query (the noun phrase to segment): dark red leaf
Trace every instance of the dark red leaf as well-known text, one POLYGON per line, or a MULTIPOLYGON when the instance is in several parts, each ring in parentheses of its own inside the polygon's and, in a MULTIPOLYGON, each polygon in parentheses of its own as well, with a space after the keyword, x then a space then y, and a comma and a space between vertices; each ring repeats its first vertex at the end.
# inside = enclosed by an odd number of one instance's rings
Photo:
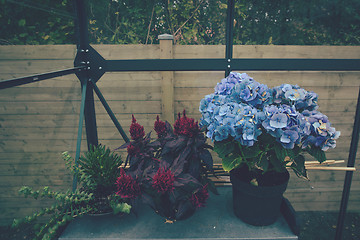
POLYGON ((206 166, 208 170, 211 170, 213 167, 213 159, 211 153, 206 149, 202 149, 204 150, 200 151, 199 156, 200 158, 206 166))
POLYGON ((186 146, 184 150, 181 153, 174 161, 170 169, 172 169, 171 170, 175 176, 176 176, 182 173, 183 171, 184 164, 186 163, 186 160, 191 151, 191 146, 186 146))

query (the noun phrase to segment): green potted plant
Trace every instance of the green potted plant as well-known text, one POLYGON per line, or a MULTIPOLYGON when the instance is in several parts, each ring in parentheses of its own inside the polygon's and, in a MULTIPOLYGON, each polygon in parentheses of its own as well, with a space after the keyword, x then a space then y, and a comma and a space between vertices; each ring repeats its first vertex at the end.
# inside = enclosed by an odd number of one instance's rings
POLYGON ((210 146, 206 144, 206 138, 196 122, 192 118, 188 118, 184 110, 183 116, 179 116, 174 125, 174 130, 168 122, 160 121, 158 116, 154 124, 154 128, 157 134, 157 139, 150 139, 150 133, 146 135, 142 126, 137 123, 134 117, 130 128, 131 142, 124 145, 119 148, 127 148, 128 153, 127 162, 130 165, 119 179, 128 179, 128 184, 123 184, 127 181, 120 181, 117 183, 119 196, 125 197, 126 195, 121 192, 127 188, 133 189, 132 193, 129 197, 134 201, 140 199, 151 207, 160 215, 164 217, 169 221, 174 221, 184 219, 190 217, 199 207, 203 207, 208 197, 208 188, 213 189, 211 183, 206 174, 209 170, 211 171, 213 163, 212 156, 208 150, 210 146))
POLYGON ((115 214, 122 213, 130 213, 131 206, 125 200, 115 194, 115 186, 114 182, 120 174, 120 166, 122 162, 120 157, 112 152, 104 146, 93 146, 93 147, 81 157, 79 166, 75 166, 70 155, 66 152, 63 153, 63 158, 70 172, 76 176, 80 187, 74 191, 69 190, 65 191, 53 191, 48 187, 38 190, 33 190, 31 187, 25 186, 18 191, 26 197, 32 197, 36 199, 44 198, 53 200, 53 204, 38 211, 33 214, 22 219, 15 219, 11 227, 22 227, 23 224, 33 224, 35 235, 35 239, 54 239, 69 222, 78 217, 90 214, 100 214, 111 211, 115 214), (38 219, 43 216, 49 216, 44 223, 42 219, 38 219))
POLYGON ((307 178, 304 153, 308 153, 320 162, 327 160, 324 151, 337 145, 335 141, 341 134, 332 127, 327 117, 317 110, 317 94, 303 89, 296 85, 284 84, 271 89, 250 77, 245 73, 231 72, 229 76, 223 79, 216 85, 214 93, 206 96, 201 100, 199 109, 202 115, 200 125, 207 129, 207 137, 214 141, 214 150, 222 160, 224 170, 229 171, 233 189, 234 213, 242 220, 253 225, 268 225, 274 222, 279 214, 282 195, 286 189, 289 175, 286 167, 291 167, 298 177, 307 178))
MULTIPOLYGON (((99 144, 98 146, 91 146, 90 150, 84 153, 79 159, 79 166, 73 170, 78 172, 80 186, 84 192, 92 193, 94 197, 92 204, 96 210, 92 214, 99 214, 117 212, 116 206, 121 207, 122 199, 118 197, 115 193, 116 188, 114 183, 120 175, 120 167, 123 162, 120 156, 113 152, 108 148, 99 144)), ((64 156, 66 158, 66 152, 64 156)))

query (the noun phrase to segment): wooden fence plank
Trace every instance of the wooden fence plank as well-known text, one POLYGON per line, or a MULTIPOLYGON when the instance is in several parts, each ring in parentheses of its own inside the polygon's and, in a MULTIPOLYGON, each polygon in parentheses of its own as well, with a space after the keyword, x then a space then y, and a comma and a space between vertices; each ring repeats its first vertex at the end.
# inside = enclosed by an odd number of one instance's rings
MULTIPOLYGON (((312 90, 312 86, 323 86, 346 87, 358 87, 360 84, 360 75, 358 71, 350 72, 341 72, 337 71, 331 72, 323 72, 313 71, 309 72, 303 71, 299 72, 299 71, 290 72, 286 71, 268 71, 264 72, 256 71, 250 71, 246 73, 259 82, 268 85, 268 87, 272 87, 287 83, 290 84, 296 84, 305 89, 312 90)), ((175 74, 175 87, 187 87, 214 88, 216 85, 224 76, 223 72, 197 72, 199 71, 191 72, 177 71, 175 74)))
POLYGON ((350 46, 302 46, 290 45, 286 46, 274 45, 239 45, 234 47, 233 58, 317 58, 332 59, 330 58, 339 59, 345 58, 348 59, 356 59, 360 58, 360 53, 358 50, 354 52, 354 48, 350 46))
MULTIPOLYGON (((9 102, 5 105, 0 105, 0 114, 8 115, 9 114, 21 114, 25 115, 36 114, 78 114, 80 110, 80 101, 69 101, 65 100, 67 101, 57 102, 9 102)), ((138 101, 117 101, 117 104, 111 104, 111 101, 109 101, 109 105, 110 105, 114 113, 160 113, 160 101, 141 101, 141 103, 138 101)), ((95 102, 98 111, 104 113, 106 112, 101 105, 100 100, 95 102)))
POLYGON ((1 72, 6 73, 11 73, 15 72, 18 74, 22 74, 26 76, 31 75, 54 71, 70 68, 73 68, 73 60, 11 60, 9 61, 0 61, 0 68, 1 72))
POLYGON ((14 46, 9 45, 5 46, 0 46, 0 60, 11 60, 34 59, 44 59, 61 60, 66 59, 73 60, 76 54, 76 45, 12 45, 14 46))

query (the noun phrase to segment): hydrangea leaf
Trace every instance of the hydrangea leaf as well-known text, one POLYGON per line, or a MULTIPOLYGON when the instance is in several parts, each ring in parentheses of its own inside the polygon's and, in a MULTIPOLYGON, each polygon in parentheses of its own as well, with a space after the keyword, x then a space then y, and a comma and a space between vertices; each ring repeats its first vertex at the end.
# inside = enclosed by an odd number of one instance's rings
POLYGON ((276 143, 274 146, 274 151, 275 149, 276 156, 279 160, 280 161, 284 161, 285 158, 289 155, 287 150, 281 146, 282 145, 276 143))
POLYGON ((227 142, 223 141, 221 142, 215 142, 214 145, 214 150, 218 155, 219 157, 223 159, 229 154, 233 152, 235 148, 235 146, 233 142, 227 142))
POLYGON ((274 144, 275 157, 273 154, 270 158, 270 161, 273 166, 274 167, 276 171, 281 171, 283 170, 285 166, 284 163, 285 163, 284 160, 287 155, 287 153, 286 149, 283 148, 280 144, 276 143, 277 144, 274 144))
POLYGON ((324 152, 320 148, 312 146, 312 147, 307 148, 307 152, 312 156, 318 161, 321 163, 325 161, 326 161, 326 156, 324 152))
POLYGON ((259 160, 256 164, 256 166, 262 170, 262 171, 266 172, 268 169, 269 165, 269 161, 267 159, 265 154, 263 154, 259 159, 259 160))
POLYGON ((238 155, 233 154, 229 154, 229 155, 223 158, 222 163, 223 169, 226 171, 230 171, 235 168, 239 166, 243 161, 242 157, 238 155))
POLYGON ((300 177, 307 179, 308 179, 307 174, 307 172, 305 166, 305 159, 303 155, 299 155, 295 157, 293 163, 292 162, 291 167, 294 171, 297 176, 300 177))
POLYGON ((241 154, 245 157, 243 158, 254 158, 259 157, 259 156, 262 152, 258 146, 256 145, 255 145, 251 147, 244 146, 239 143, 238 144, 238 145, 241 150, 243 154, 241 154))

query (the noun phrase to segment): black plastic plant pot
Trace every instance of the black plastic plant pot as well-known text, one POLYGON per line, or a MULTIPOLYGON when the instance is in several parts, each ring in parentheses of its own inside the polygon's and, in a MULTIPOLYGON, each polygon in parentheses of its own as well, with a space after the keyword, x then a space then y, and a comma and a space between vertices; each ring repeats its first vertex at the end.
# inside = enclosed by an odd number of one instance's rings
POLYGON ((283 194, 286 190, 289 178, 289 172, 279 173, 281 174, 280 178, 284 180, 282 183, 272 186, 256 186, 242 180, 239 169, 235 169, 230 172, 230 179, 232 184, 233 194, 233 206, 235 215, 244 222, 256 226, 265 226, 273 224, 277 220, 280 215, 280 207, 282 202, 283 194))
POLYGON ((164 194, 155 202, 153 208, 157 214, 167 219, 167 220, 174 221, 185 220, 193 216, 196 210, 196 209, 188 200, 178 201, 177 203, 173 203, 170 199, 169 195, 168 194, 164 194))

